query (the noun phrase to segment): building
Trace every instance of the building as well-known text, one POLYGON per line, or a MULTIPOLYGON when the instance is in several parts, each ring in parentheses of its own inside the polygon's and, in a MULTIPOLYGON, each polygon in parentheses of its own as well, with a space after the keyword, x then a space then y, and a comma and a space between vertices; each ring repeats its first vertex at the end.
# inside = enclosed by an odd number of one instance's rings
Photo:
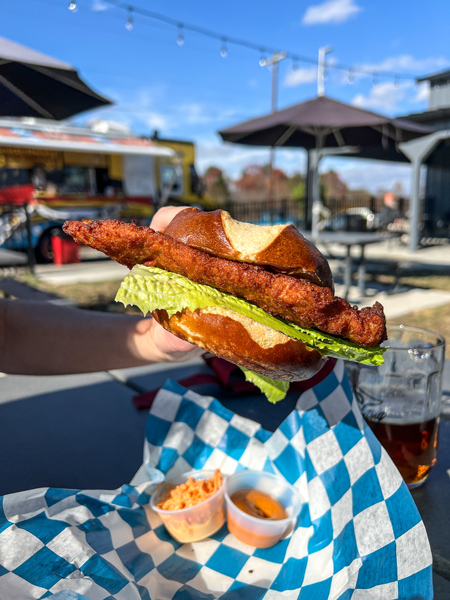
POLYGON ((403 118, 434 128, 436 132, 403 146, 409 146, 410 150, 406 153, 417 170, 422 165, 426 165, 427 169, 424 198, 421 213, 421 221, 424 236, 441 236, 450 237, 450 69, 417 80, 418 83, 428 82, 430 87, 428 110, 421 112, 407 115, 403 118))

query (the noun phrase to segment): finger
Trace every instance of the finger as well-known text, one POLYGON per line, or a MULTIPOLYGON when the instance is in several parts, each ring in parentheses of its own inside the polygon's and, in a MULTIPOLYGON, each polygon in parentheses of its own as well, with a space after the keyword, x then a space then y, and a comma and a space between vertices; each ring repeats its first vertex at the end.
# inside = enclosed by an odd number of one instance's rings
POLYGON ((159 350, 166 355, 169 360, 188 360, 196 356, 198 356, 204 351, 199 348, 183 340, 168 332, 156 322, 154 324, 154 341, 159 350))
POLYGON ((190 207, 186 206, 177 207, 167 206, 169 207, 164 207, 158 210, 153 217, 150 226, 156 231, 163 231, 176 215, 183 210, 190 207))

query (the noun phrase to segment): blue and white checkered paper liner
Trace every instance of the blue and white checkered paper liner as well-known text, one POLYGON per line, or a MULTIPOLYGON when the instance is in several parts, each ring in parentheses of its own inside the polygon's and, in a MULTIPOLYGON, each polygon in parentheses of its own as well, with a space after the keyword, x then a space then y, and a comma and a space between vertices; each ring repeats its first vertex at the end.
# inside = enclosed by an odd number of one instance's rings
POLYGON ((163 472, 169 476, 195 468, 220 468, 228 474, 247 467, 279 473, 296 487, 305 503, 293 535, 269 549, 256 549, 239 542, 224 528, 211 538, 192 544, 179 544, 168 535, 158 516, 148 508, 148 485, 126 486, 114 492, 42 489, 5 496, 0 511, 0 599, 53 598, 57 600, 184 600, 221 598, 225 600, 295 600, 432 599, 431 554, 424 527, 410 495, 397 470, 362 419, 352 393, 341 361, 325 380, 301 396, 295 409, 273 434, 263 430, 259 424, 231 413, 212 397, 203 397, 170 381, 158 395, 150 412, 146 432, 145 463, 155 482, 163 472))

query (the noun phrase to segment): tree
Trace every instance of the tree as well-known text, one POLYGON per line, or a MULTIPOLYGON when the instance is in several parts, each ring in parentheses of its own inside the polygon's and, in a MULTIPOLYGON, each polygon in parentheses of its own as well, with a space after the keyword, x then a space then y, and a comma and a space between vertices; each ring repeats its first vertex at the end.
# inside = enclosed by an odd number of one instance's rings
POLYGON ((321 174, 320 179, 320 184, 323 190, 323 196, 324 200, 335 200, 342 201, 346 196, 348 192, 347 185, 343 182, 338 173, 333 170, 329 170, 328 172, 321 174))
MULTIPOLYGON (((264 201, 268 200, 271 181, 269 165, 249 165, 244 169, 240 178, 234 182, 237 199, 249 201, 264 201)), ((274 199, 279 199, 288 198, 290 194, 289 179, 285 172, 275 167, 272 172, 272 191, 274 199)))
POLYGON ((290 190, 290 198, 300 203, 304 203, 305 199, 306 189, 305 179, 301 173, 297 172, 292 175, 289 179, 288 183, 290 190))
POLYGON ((228 181, 224 176, 223 171, 219 168, 211 165, 206 171, 203 178, 204 182, 206 195, 211 197, 218 205, 224 205, 230 198, 230 193, 228 181))

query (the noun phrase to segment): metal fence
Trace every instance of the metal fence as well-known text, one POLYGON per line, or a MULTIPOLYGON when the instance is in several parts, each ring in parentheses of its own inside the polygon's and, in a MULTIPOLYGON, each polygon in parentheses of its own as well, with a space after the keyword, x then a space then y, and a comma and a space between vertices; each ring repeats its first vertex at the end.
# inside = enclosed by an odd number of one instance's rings
POLYGON ((258 224, 266 225, 284 223, 292 223, 297 227, 301 227, 304 222, 304 204, 295 200, 287 199, 282 199, 269 202, 268 200, 260 201, 244 202, 234 201, 226 203, 222 208, 230 213, 236 220, 258 224))
MULTIPOLYGON (((237 220, 259 224, 293 223, 296 227, 309 229, 311 225, 310 220, 305 211, 305 199, 299 201, 288 199, 269 201, 268 200, 258 201, 231 201, 225 204, 222 208, 230 213, 237 220)), ((343 198, 335 199, 327 199, 324 203, 322 219, 336 220, 345 211, 352 211, 352 209, 364 208, 376 213, 380 212, 383 206, 383 199, 365 194, 360 196, 352 194, 343 198)), ((409 200, 400 198, 398 202, 398 207, 401 213, 406 216, 409 209, 409 200)))

